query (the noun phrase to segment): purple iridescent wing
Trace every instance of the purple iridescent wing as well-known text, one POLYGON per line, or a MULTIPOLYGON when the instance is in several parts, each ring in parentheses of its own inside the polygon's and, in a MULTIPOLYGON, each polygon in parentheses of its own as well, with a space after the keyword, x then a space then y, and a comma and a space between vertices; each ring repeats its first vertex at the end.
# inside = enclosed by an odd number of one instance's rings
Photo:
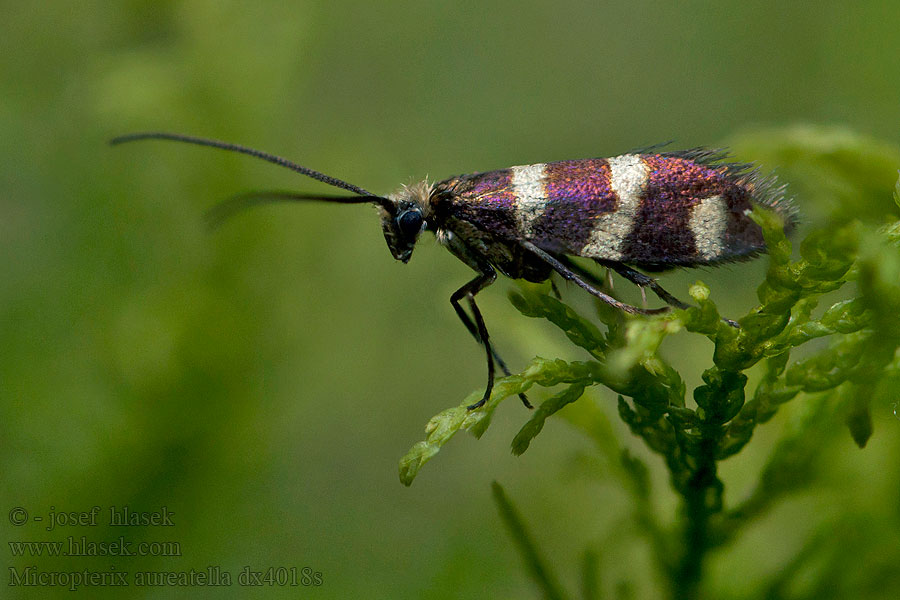
POLYGON ((721 154, 699 150, 680 153, 652 154, 630 154, 604 159, 588 159, 522 166, 486 173, 463 176, 437 184, 446 191, 451 217, 508 244, 525 239, 550 252, 614 261, 648 267, 710 264, 752 256, 765 248, 760 229, 746 214, 756 201, 783 213, 789 225, 793 218, 791 206, 782 198, 784 191, 761 179, 745 165, 721 163, 721 154))

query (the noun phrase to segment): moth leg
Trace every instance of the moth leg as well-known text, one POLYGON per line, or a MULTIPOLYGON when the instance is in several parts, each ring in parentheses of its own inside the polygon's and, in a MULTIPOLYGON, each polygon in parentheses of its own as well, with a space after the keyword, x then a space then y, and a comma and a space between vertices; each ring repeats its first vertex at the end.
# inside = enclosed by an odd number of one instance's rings
MULTIPOLYGON (((469 411, 483 406, 490 397, 494 383, 494 375, 495 367, 492 349, 490 344, 489 337, 484 321, 475 301, 474 296, 481 290, 495 281, 496 273, 492 266, 486 265, 481 265, 481 271, 479 275, 464 285, 451 295, 451 302, 455 308, 459 307, 459 301, 465 297, 473 314, 478 337, 485 348, 488 368, 488 382, 482 399, 474 404, 467 407, 469 411)), ((459 315, 461 308, 457 311, 459 315)))
POLYGON ((596 297, 610 305, 630 314, 652 315, 669 311, 669 306, 656 309, 639 308, 619 301, 598 289, 584 279, 596 280, 592 277, 583 278, 577 271, 584 271, 579 268, 574 270, 570 268, 562 261, 528 241, 521 241, 522 247, 533 253, 547 264, 562 277, 578 285, 596 297))
MULTIPOLYGON (((451 303, 456 313, 476 342, 480 345, 482 342, 477 328, 468 315, 459 303, 459 298, 451 297, 451 303)), ((497 364, 506 375, 510 375, 504 361, 498 354, 495 349, 491 348, 494 359, 497 364)))
MULTIPOLYGON (((482 341, 478 329, 461 306, 459 302, 463 295, 456 297, 455 293, 451 298, 451 303, 456 313, 469 332, 478 343, 482 345, 482 341)), ((506 364, 492 345, 490 346, 491 352, 494 360, 506 376, 510 376, 511 373, 506 364)), ((525 406, 530 409, 534 407, 524 393, 520 393, 519 397, 525 406)))
POLYGON ((562 255, 555 258, 568 269, 573 272, 596 288, 601 288, 608 287, 610 291, 614 290, 612 279, 611 270, 606 268, 605 278, 597 275, 586 268, 568 258, 567 256, 562 255))
MULTIPOLYGON (((447 247, 457 257, 480 275, 455 292, 451 297, 451 303, 460 319, 477 342, 484 344, 488 353, 489 383, 486 393, 482 401, 470 407, 472 409, 482 405, 491 394, 493 383, 493 362, 490 357, 494 357, 505 374, 510 375, 508 368, 493 349, 487 338, 487 331, 480 313, 474 301, 474 295, 496 279, 496 272, 487 259, 471 248, 460 238, 449 231, 445 233, 447 247), (458 302, 468 294, 472 295, 469 300, 475 320, 474 324, 458 302)), ((524 405, 529 409, 534 408, 524 394, 520 392, 519 396, 524 405)))
MULTIPOLYGON (((601 261, 597 262, 615 270, 625 278, 639 286, 643 294, 644 286, 648 287, 661 299, 671 305, 681 309, 686 309, 691 307, 687 304, 682 302, 664 290, 655 279, 649 276, 620 263, 601 261)), ((723 318, 721 320, 733 327, 739 328, 739 324, 731 319, 723 318)))
POLYGON ((688 309, 689 305, 677 299, 661 287, 655 279, 643 273, 637 271, 623 264, 612 261, 596 261, 600 264, 614 270, 622 276, 642 289, 648 287, 661 299, 669 305, 682 309, 688 309))

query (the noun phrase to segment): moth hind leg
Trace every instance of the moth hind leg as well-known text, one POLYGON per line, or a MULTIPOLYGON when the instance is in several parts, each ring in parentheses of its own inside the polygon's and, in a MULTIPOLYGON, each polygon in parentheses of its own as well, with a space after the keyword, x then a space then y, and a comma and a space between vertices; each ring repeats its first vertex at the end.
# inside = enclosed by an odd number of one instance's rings
POLYGON ((598 282, 596 276, 569 260, 564 256, 558 256, 545 251, 529 241, 521 241, 521 247, 531 253, 536 257, 546 263, 550 268, 565 279, 574 283, 602 301, 618 309, 630 314, 651 315, 666 312, 669 306, 655 309, 640 308, 624 303, 601 291, 602 283, 598 282))
POLYGON ((671 306, 681 309, 686 309, 691 306, 676 298, 660 286, 656 279, 618 262, 597 259, 596 262, 601 265, 614 270, 626 279, 638 286, 642 291, 643 295, 643 288, 649 288, 662 300, 671 306))
MULTIPOLYGON (((687 309, 691 306, 679 300, 662 288, 656 280, 656 279, 618 262, 595 259, 598 264, 612 269, 636 285, 641 289, 642 297, 645 297, 644 288, 649 287, 658 297, 671 306, 681 309, 687 309)), ((730 319, 722 318, 723 321, 732 327, 739 328, 738 323, 730 319)))

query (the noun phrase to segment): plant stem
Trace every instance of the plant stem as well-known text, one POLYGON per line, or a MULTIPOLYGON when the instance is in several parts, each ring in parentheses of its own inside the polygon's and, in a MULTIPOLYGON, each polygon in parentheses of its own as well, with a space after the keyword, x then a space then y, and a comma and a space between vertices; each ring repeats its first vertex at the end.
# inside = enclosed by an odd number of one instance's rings
POLYGON ((682 490, 683 500, 683 510, 686 522, 683 534, 683 552, 671 575, 671 583, 672 597, 678 599, 697 598, 705 557, 711 547, 709 532, 709 518, 723 507, 721 502, 723 486, 717 475, 717 464, 714 452, 724 431, 720 425, 705 424, 701 429, 701 438, 699 442, 699 453, 695 458, 696 462, 682 490))

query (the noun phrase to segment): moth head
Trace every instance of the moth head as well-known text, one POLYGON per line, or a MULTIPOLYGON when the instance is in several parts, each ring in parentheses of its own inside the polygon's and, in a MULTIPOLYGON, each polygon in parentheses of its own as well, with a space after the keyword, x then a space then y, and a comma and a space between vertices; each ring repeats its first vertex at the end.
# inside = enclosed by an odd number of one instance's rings
POLYGON ((430 193, 430 187, 425 181, 421 183, 401 188, 398 192, 389 196, 390 204, 381 204, 382 229, 388 246, 394 258, 404 263, 409 261, 414 248, 420 234, 428 228, 428 200, 430 193))

